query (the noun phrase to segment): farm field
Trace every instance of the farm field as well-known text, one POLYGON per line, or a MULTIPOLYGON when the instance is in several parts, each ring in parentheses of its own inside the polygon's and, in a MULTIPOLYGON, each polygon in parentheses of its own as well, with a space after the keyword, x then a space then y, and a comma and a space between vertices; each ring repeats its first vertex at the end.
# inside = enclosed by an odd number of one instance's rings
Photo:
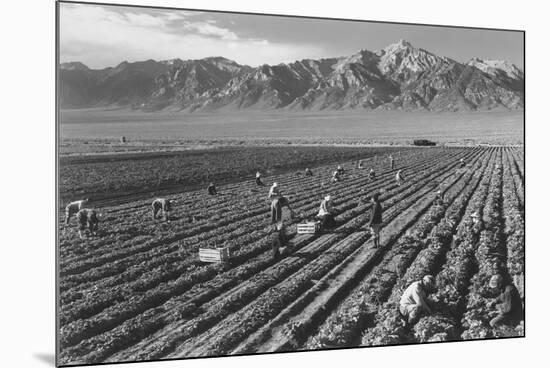
POLYGON ((203 189, 167 194, 175 202, 171 222, 154 221, 150 213, 150 196, 96 207, 101 215, 99 237, 80 240, 74 222, 65 226, 60 212, 58 256, 59 337, 60 361, 62 365, 287 351, 523 336, 523 324, 493 329, 488 323, 496 312, 487 305, 491 298, 487 280, 496 273, 513 282, 524 299, 524 161, 522 148, 500 146, 496 147, 399 149, 394 170, 385 158, 393 150, 337 152, 312 162, 314 177, 297 176, 298 162, 265 176, 267 186, 276 181, 301 218, 313 218, 324 195, 331 194, 338 212, 336 229, 318 234, 296 234, 298 219, 285 218, 290 242, 284 257, 273 261, 268 236, 271 229, 267 188, 257 187, 253 180, 228 182, 219 186, 219 196, 208 196, 203 189), (405 287, 427 273, 435 276, 439 287, 434 296, 436 314, 423 318, 412 328, 402 327, 396 306, 405 287), (367 197, 378 191, 384 211, 380 248, 374 248, 367 228, 370 206, 367 197), (198 261, 198 248, 229 246, 234 256, 229 264, 208 264, 198 261), (343 182, 330 184, 328 179, 337 162, 347 170, 343 182), (471 213, 480 212, 485 227, 471 227, 471 213), (404 170, 406 181, 398 186, 394 179, 397 168, 404 170), (438 187, 446 196, 442 205, 432 204, 438 187), (378 178, 368 180, 368 168, 374 167, 378 178), (364 170, 356 168, 356 160, 363 159, 364 170), (462 157, 468 163, 464 169, 458 165, 462 157))

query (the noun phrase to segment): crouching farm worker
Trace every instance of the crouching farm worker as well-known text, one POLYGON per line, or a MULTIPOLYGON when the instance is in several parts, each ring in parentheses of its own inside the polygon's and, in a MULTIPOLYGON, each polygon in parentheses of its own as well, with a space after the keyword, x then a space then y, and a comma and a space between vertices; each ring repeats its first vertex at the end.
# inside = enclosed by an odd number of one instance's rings
POLYGON ((170 213, 172 209, 171 202, 169 199, 161 198, 156 198, 152 203, 152 216, 153 220, 157 219, 157 215, 158 213, 159 215, 161 211, 165 221, 169 219, 170 213))
POLYGON ((208 187, 207 190, 208 190, 208 194, 211 195, 216 195, 217 193, 216 187, 215 187, 214 183, 211 182, 208 187))
POLYGON ((79 235, 82 240, 84 238, 82 232, 86 230, 86 227, 89 231, 91 236, 94 236, 96 231, 98 230, 98 217, 96 211, 92 209, 82 209, 77 212, 76 216, 79 227, 78 226, 79 231, 79 235))
POLYGON ((68 224, 73 214, 75 214, 82 209, 89 203, 89 199, 87 198, 85 199, 71 202, 66 206, 65 211, 65 223, 68 224))
POLYGON ((306 168, 305 171, 305 176, 313 176, 313 172, 308 168, 306 168))
POLYGON ((369 172, 368 177, 370 180, 374 180, 376 179, 376 175, 375 172, 373 168, 371 168, 369 172))
POLYGON ((436 193, 436 195, 434 199, 433 205, 443 205, 444 203, 444 198, 441 190, 439 189, 436 193))
POLYGON ((400 186, 403 182, 405 179, 404 174, 403 176, 402 171, 401 169, 396 173, 396 177, 395 177, 397 185, 400 186))
POLYGON ((430 275, 426 275, 420 281, 416 281, 410 284, 402 295, 399 304, 399 313, 410 327, 415 324, 423 314, 429 315, 433 313, 427 295, 436 291, 436 285, 435 278, 430 275))
POLYGON ((274 231, 271 235, 271 239, 270 240, 272 248, 272 259, 277 260, 281 255, 279 248, 286 247, 287 239, 285 232, 284 223, 280 222, 276 224, 274 231))
POLYGON ((266 185, 262 182, 261 178, 261 174, 258 170, 256 173, 255 181, 257 186, 264 186, 266 185))
POLYGON ((332 203, 332 199, 330 195, 327 195, 321 203, 318 215, 317 216, 321 221, 321 228, 326 229, 333 228, 336 224, 334 219, 335 213, 332 203))
POLYGON ((281 196, 281 197, 274 198, 271 204, 271 223, 273 224, 282 221, 282 213, 283 207, 287 207, 289 209, 291 213, 291 217, 294 217, 294 212, 290 206, 289 201, 287 197, 281 196))
POLYGON ((499 314, 490 321, 490 326, 494 328, 503 325, 515 325, 523 319, 523 311, 521 298, 515 286, 510 283, 504 283, 503 277, 497 274, 492 276, 489 282, 489 287, 490 287, 496 290, 500 293, 496 299, 490 303, 491 308, 494 305, 499 314))
POLYGON ((375 247, 379 247, 380 243, 380 236, 379 234, 382 223, 382 217, 383 209, 379 201, 379 196, 377 193, 372 196, 371 201, 372 204, 371 209, 371 213, 370 220, 368 224, 370 228, 372 234, 375 247))

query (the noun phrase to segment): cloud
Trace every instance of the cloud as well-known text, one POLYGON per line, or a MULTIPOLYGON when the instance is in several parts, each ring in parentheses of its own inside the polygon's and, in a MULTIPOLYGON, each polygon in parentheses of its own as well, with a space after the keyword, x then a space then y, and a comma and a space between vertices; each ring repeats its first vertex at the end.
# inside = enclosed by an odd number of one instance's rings
POLYGON ((135 61, 150 59, 163 60, 175 58, 188 59, 197 59, 212 56, 223 56, 241 63, 254 66, 266 63, 275 64, 310 57, 314 58, 326 56, 324 50, 311 45, 302 45, 287 43, 275 43, 268 40, 240 37, 238 33, 238 22, 230 29, 217 25, 213 15, 208 13, 142 9, 70 4, 62 3, 60 9, 60 47, 61 61, 80 61, 92 68, 100 68, 117 65, 124 60, 135 61))

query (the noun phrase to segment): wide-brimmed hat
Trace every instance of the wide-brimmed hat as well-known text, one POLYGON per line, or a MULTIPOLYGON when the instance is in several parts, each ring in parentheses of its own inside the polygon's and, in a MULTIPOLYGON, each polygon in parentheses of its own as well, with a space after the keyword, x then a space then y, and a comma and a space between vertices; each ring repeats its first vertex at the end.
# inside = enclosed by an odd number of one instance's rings
POLYGON ((275 181, 272 186, 275 187, 279 186, 278 185, 277 181, 276 183, 275 181))
POLYGON ((323 198, 327 201, 330 201, 331 199, 331 195, 327 195, 323 198))
POLYGON ((502 280, 502 276, 498 274, 496 274, 492 276, 489 282, 489 286, 492 288, 496 288, 497 287, 501 284, 502 280))
POLYGON ((436 286, 436 282, 434 276, 430 275, 425 275, 422 280, 425 285, 433 288, 436 286))

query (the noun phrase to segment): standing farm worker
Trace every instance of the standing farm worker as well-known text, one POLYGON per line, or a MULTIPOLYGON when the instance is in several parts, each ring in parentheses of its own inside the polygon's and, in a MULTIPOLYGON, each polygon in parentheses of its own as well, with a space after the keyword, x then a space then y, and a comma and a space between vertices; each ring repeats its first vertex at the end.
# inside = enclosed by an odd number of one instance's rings
POLYGON ((430 302, 427 295, 436 291, 436 285, 435 278, 430 275, 426 275, 420 281, 416 281, 410 284, 402 295, 399 304, 399 313, 406 321, 409 326, 413 325, 418 321, 422 314, 431 315, 433 312, 430 306, 430 302))
POLYGON ((394 168, 394 159, 392 155, 389 155, 390 169, 393 170, 394 168))
POLYGON ((215 187, 214 183, 211 182, 208 187, 207 190, 208 190, 208 194, 211 195, 216 195, 217 193, 216 187, 215 187))
POLYGON ((172 209, 171 202, 169 199, 161 198, 156 198, 152 203, 152 216, 154 220, 157 219, 157 213, 158 215, 161 211, 165 221, 169 219, 170 213, 172 209))
POLYGON ((294 211, 292 209, 289 204, 289 201, 287 197, 282 196, 274 199, 273 200, 271 204, 271 220, 272 224, 282 221, 282 211, 283 207, 287 207, 290 211, 292 217, 296 216, 295 215, 294 211))
POLYGON ((308 168, 306 168, 305 171, 305 176, 313 176, 313 175, 312 171, 308 168))
POLYGON ((285 233, 285 228, 282 222, 278 222, 275 227, 275 231, 271 235, 270 241, 272 249, 272 259, 277 260, 280 256, 280 248, 285 247, 288 240, 285 233))
POLYGON ((376 192, 371 198, 371 204, 372 202, 370 220, 368 224, 371 230, 375 247, 380 247, 380 237, 379 233, 382 222, 382 217, 383 209, 379 201, 379 196, 376 192))
POLYGON ((492 276, 489 282, 489 287, 497 290, 500 294, 495 300, 488 303, 488 307, 495 307, 499 314, 490 321, 490 326, 494 328, 501 325, 515 325, 521 321, 524 318, 521 298, 515 286, 511 283, 505 283, 501 275, 496 274, 492 276))
POLYGON ((89 202, 88 198, 85 199, 71 202, 65 207, 65 223, 68 224, 70 219, 71 218, 73 214, 75 214, 80 210, 86 207, 86 206, 89 202))
POLYGON ((326 229, 334 227, 336 223, 334 219, 335 215, 334 209, 332 205, 332 199, 330 195, 327 195, 321 203, 318 215, 317 216, 321 221, 321 227, 326 229))
POLYGON ((94 236, 98 228, 98 217, 96 211, 92 209, 87 209, 85 208, 78 211, 76 215, 77 220, 79 227, 78 226, 80 239, 84 239, 82 231, 85 231, 87 227, 91 236, 94 236))
POLYGON ((274 182, 270 188, 268 196, 268 200, 269 199, 276 197, 281 197, 282 195, 282 194, 278 186, 278 182, 274 182))
POLYGON ((400 186, 405 179, 404 174, 403 176, 402 171, 400 168, 396 174, 396 177, 395 177, 397 185, 400 186))
POLYGON ((436 195, 434 200, 433 205, 442 205, 444 202, 444 197, 442 193, 441 189, 438 189, 436 193, 436 195))
POLYGON ((376 175, 375 172, 373 168, 371 168, 369 172, 368 177, 370 180, 374 180, 376 179, 376 175))

